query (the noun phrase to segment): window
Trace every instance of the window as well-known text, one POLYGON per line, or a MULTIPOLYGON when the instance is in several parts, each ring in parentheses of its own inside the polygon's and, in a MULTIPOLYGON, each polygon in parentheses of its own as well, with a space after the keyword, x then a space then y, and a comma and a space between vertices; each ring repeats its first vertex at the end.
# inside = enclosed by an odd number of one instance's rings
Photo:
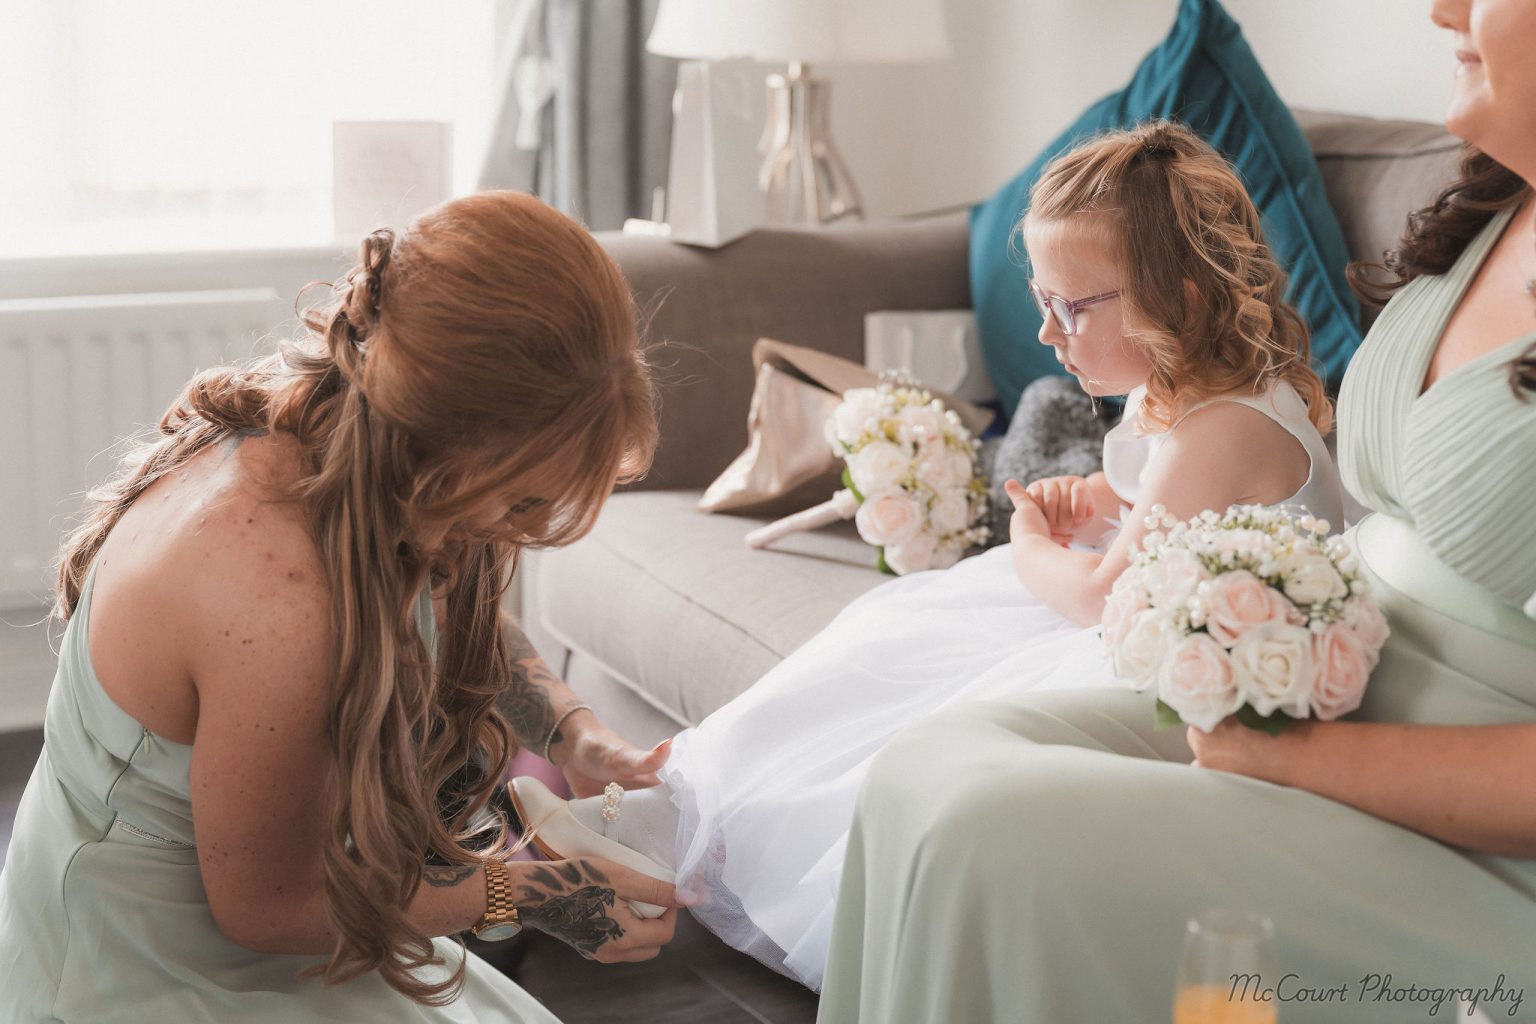
POLYGON ((186 0, 7 0, 4 31, 0 31, 0 256, 305 245, 330 243, 331 125, 334 120, 433 120, 453 123, 455 191, 471 190, 496 101, 497 0, 324 0, 265 0, 240 4, 186 0))

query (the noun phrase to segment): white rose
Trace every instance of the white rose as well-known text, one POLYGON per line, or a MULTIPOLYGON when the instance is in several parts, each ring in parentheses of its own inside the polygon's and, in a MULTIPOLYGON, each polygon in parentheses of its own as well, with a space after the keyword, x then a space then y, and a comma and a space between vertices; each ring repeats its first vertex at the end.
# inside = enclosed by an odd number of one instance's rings
POLYGON ((1307 606, 1347 596, 1348 587, 1327 556, 1315 552, 1299 556, 1287 569, 1283 584, 1285 594, 1297 604, 1307 606))
POLYGON ((1293 717, 1306 716, 1313 684, 1314 668, 1312 652, 1312 635, 1306 628, 1285 624, 1269 623, 1250 631, 1239 640, 1231 653, 1238 686, 1244 698, 1263 716, 1280 709, 1293 717))
POLYGON ((900 446, 888 441, 873 441, 849 458, 848 464, 853 483, 859 492, 867 498, 878 492, 894 488, 906 477, 911 467, 911 457, 900 446))
POLYGON ((972 474, 972 463, 968 454, 940 443, 924 445, 918 456, 915 469, 917 477, 938 492, 962 487, 970 481, 972 474))
POLYGON ((1134 689, 1144 689, 1153 682, 1167 650, 1178 639, 1161 614, 1153 610, 1146 610, 1135 615, 1118 643, 1111 646, 1110 651, 1112 662, 1117 675, 1132 682, 1134 689))
POLYGON ((869 420, 881 418, 881 400, 877 390, 870 388, 848 390, 844 393, 843 401, 836 409, 830 422, 831 430, 836 438, 849 445, 854 444, 865 432, 869 420))
POLYGON ((956 490, 944 493, 934 500, 929 509, 929 523, 934 532, 941 537, 965 530, 969 526, 971 515, 970 501, 964 492, 956 490))
POLYGON ((1144 571, 1144 581, 1154 605, 1167 611, 1184 606, 1193 595, 1201 582, 1211 579, 1211 575, 1194 554, 1186 549, 1165 547, 1144 571))
POLYGON ((1212 637, 1224 647, 1232 647, 1251 631, 1272 624, 1285 624, 1296 612, 1285 597, 1245 569, 1225 572, 1200 587, 1205 617, 1205 627, 1212 637))
POLYGON ((951 567, 959 561, 964 551, 964 544, 946 543, 937 546, 931 560, 931 569, 946 569, 951 567))
POLYGON ((1174 643, 1166 653, 1157 675, 1158 697, 1175 710, 1183 721, 1208 733, 1224 719, 1243 705, 1244 699, 1235 682, 1232 664, 1226 650, 1205 634, 1191 634, 1174 643))
POLYGON ((931 533, 920 530, 906 537, 900 544, 884 546, 883 556, 887 566, 899 576, 932 568, 937 551, 936 542, 931 533))
POLYGON ((887 546, 901 544, 922 527, 923 511, 921 504, 916 498, 898 487, 867 494, 866 499, 859 507, 855 517, 855 523, 860 536, 868 543, 875 546, 887 546))

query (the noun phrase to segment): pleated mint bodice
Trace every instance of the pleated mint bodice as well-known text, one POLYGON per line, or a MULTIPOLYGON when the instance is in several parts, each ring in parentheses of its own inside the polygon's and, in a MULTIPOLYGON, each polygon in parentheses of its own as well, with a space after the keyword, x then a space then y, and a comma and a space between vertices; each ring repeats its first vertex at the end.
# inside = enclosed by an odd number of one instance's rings
POLYGON ((1536 339, 1536 302, 1529 330, 1446 374, 1421 395, 1420 390, 1445 327, 1476 274, 1513 215, 1513 210, 1499 213, 1470 244, 1454 266, 1444 275, 1420 277, 1404 287, 1386 308, 1352 361, 1339 398, 1339 466, 1346 488, 1371 509, 1408 523, 1445 567, 1483 589, 1503 605, 1536 620, 1536 393, 1523 402, 1509 387, 1509 363, 1536 339))

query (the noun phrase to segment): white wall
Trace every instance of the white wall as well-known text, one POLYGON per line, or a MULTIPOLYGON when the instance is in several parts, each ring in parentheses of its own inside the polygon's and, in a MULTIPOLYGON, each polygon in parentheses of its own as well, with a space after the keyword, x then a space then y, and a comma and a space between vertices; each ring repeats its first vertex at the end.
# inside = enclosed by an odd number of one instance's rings
MULTIPOLYGON (((1011 177, 1093 100, 1123 85, 1142 56, 1164 36, 1177 10, 1177 0, 944 0, 953 58, 930 65, 826 67, 834 83, 832 129, 871 216, 891 216, 976 201, 1011 177)), ((1448 100, 1453 65, 1449 36, 1429 23, 1429 0, 1225 0, 1280 95, 1291 106, 1438 122, 1448 100)))

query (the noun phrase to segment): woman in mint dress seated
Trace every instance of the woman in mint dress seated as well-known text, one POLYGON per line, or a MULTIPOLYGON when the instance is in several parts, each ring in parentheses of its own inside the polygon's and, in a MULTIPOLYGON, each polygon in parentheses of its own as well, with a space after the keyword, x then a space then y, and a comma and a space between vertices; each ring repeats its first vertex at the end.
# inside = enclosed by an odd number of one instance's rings
MULTIPOLYGON (((1392 298, 1350 367, 1338 404, 1340 464, 1346 487, 1374 511, 1351 534, 1393 630, 1359 711, 1346 721, 1298 724, 1276 738, 1228 722, 1214 732, 1154 731, 1151 695, 1122 691, 1036 692, 944 711, 900 734, 871 766, 850 836, 821 1007, 823 1023, 1168 1022, 1186 920, 1212 906, 1260 912, 1274 921, 1282 1022, 1460 1020, 1458 1002, 1475 1000, 1488 1020, 1536 1020, 1536 284, 1536 4, 1519 0, 1439 0, 1432 18, 1455 34, 1458 70, 1447 126, 1469 144, 1463 177, 1417 218, 1386 266, 1397 274, 1392 298)), ((1021 515, 1015 530, 1040 528, 1021 515)))
POLYGON ((498 610, 505 575, 521 545, 565 543, 586 531, 618 478, 643 471, 656 442, 653 389, 628 288, 616 266, 582 227, 526 195, 485 192, 427 212, 399 239, 376 231, 332 301, 306 315, 307 336, 250 368, 209 371, 190 382, 128 474, 113 483, 63 550, 58 606, 68 623, 46 715, 45 746, 23 794, 0 884, 0 1021, 29 1022, 553 1021, 534 999, 450 936, 504 937, 518 926, 545 929, 602 962, 649 958, 672 934, 675 911, 642 921, 627 901, 675 906, 671 888, 599 859, 506 863, 504 835, 469 834, 517 738, 559 762, 580 793, 598 779, 647 786, 666 753, 634 750, 596 722, 498 610), (478 748, 493 768, 479 783, 451 782, 478 748))

